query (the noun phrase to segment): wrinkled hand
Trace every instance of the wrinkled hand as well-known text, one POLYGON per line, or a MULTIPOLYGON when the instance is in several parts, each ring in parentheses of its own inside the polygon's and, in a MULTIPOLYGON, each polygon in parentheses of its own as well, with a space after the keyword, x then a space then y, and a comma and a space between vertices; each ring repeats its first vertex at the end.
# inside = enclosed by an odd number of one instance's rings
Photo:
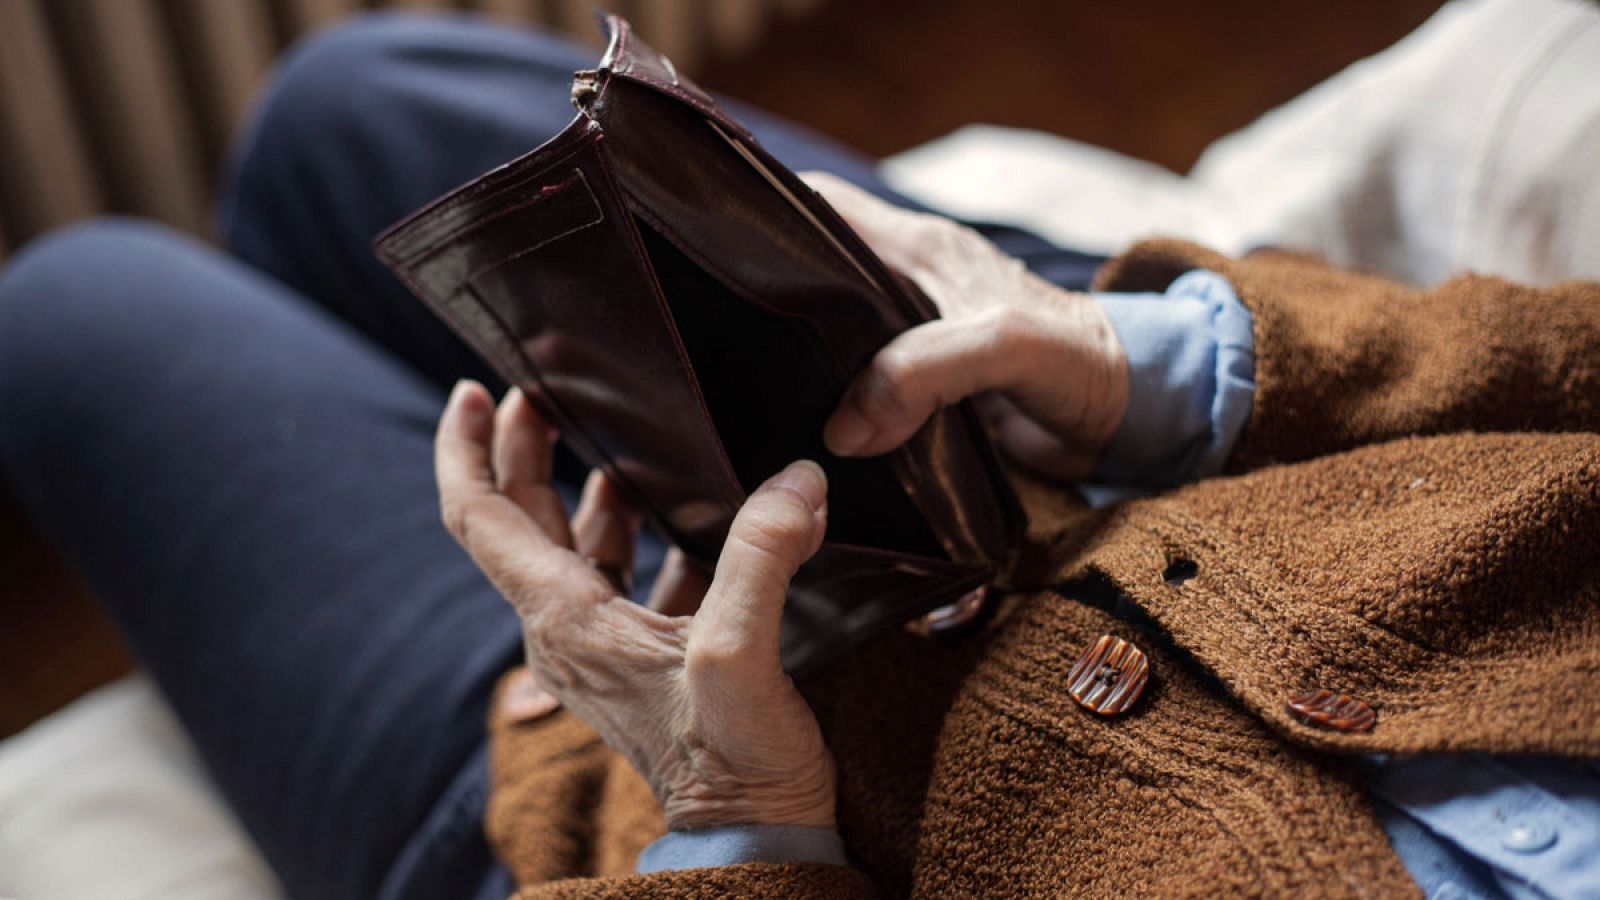
POLYGON ((841 456, 870 456, 890 451, 911 437, 938 408, 982 392, 978 408, 996 429, 1006 450, 1021 463, 1056 478, 1077 479, 1088 475, 1124 417, 1128 392, 1127 357, 1109 320, 1091 296, 1062 290, 1038 277, 974 231, 941 217, 899 209, 825 172, 803 175, 886 263, 913 281, 939 309, 942 317, 902 333, 884 347, 851 386, 823 431, 828 449, 841 456))
POLYGON ((753 493, 737 515, 709 586, 677 553, 670 556, 648 608, 631 603, 601 571, 630 572, 640 519, 602 474, 592 475, 571 523, 550 479, 555 434, 517 389, 509 392, 497 410, 483 386, 463 381, 453 393, 437 429, 436 464, 444 523, 522 617, 528 665, 536 681, 628 758, 654 788, 672 828, 741 824, 834 825, 835 768, 813 714, 779 664, 780 619, 790 578, 821 544, 826 518, 826 482, 821 469, 808 461, 792 464, 753 493))

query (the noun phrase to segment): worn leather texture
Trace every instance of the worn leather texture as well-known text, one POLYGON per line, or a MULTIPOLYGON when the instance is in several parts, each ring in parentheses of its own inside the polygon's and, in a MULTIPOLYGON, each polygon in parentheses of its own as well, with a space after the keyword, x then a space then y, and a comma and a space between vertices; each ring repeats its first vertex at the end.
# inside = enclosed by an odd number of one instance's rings
POLYGON ((793 459, 816 459, 830 476, 829 531, 821 550, 794 578, 785 615, 783 654, 790 672, 808 671, 883 629, 898 626, 986 584, 1008 562, 1024 521, 980 422, 966 402, 942 409, 901 450, 873 459, 834 458, 821 444, 821 427, 851 379, 891 337, 938 314, 928 299, 883 264, 820 197, 772 157, 714 100, 633 35, 624 19, 606 16, 610 42, 596 70, 577 73, 573 95, 579 113, 567 129, 540 147, 439 199, 386 231, 375 245, 381 258, 510 383, 520 386, 588 463, 604 468, 672 541, 703 563, 714 562, 737 510, 750 491, 793 459))

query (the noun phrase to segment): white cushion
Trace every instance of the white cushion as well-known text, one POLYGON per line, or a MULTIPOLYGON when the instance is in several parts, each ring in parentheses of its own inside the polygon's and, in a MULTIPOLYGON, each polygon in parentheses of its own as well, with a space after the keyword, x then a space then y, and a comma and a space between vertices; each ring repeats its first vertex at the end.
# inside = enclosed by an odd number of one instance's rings
POLYGON ((283 895, 275 878, 218 796, 172 712, 147 678, 135 674, 103 687, 0 744, 0 897, 114 900, 125 898, 182 898, 186 900, 275 900, 283 895))

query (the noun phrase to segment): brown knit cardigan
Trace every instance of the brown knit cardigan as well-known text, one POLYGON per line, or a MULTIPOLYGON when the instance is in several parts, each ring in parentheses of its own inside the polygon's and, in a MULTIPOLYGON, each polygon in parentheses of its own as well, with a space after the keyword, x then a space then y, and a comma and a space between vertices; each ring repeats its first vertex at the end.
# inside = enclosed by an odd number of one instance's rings
POLYGON ((1235 261, 1183 242, 1150 241, 1108 264, 1100 289, 1158 292, 1186 270, 1207 267, 1229 278, 1255 318, 1257 393, 1226 476, 1104 511, 1090 511, 1069 492, 1015 475, 1031 519, 1028 543, 999 616, 979 633, 941 642, 900 632, 882 637, 804 686, 839 762, 838 819, 853 867, 759 864, 635 875, 636 854, 664 829, 649 788, 582 723, 562 711, 533 722, 492 721, 494 788, 487 831, 527 897, 786 896, 1412 896, 1418 893, 1376 822, 1349 761, 1357 754, 1480 750, 1600 756, 1600 285, 1571 282, 1540 291, 1469 275, 1425 291, 1276 252, 1235 261), (1076 655, 1102 632, 1127 637, 1151 655, 1153 683, 1130 715, 1106 720, 1077 708, 1063 684, 1076 655), (1352 694, 1377 710, 1377 726, 1365 735, 1318 730, 1287 715, 1286 698, 1314 687, 1352 694), (1113 608, 1063 598, 1108 582, 1137 604, 1113 608))

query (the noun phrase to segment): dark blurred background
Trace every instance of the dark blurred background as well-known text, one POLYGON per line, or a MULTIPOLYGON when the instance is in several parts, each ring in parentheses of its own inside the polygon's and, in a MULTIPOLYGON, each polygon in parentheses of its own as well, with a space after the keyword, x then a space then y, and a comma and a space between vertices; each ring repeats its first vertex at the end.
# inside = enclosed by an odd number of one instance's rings
MULTIPOLYGON (((1409 32, 1440 6, 1438 0, 1347 0, 1343 3, 1150 0, 620 0, 604 5, 631 18, 645 37, 703 84, 805 123, 873 155, 887 155, 974 121, 1028 127, 1083 140, 1185 172, 1209 142, 1409 32)), ((77 218, 108 211, 144 214, 208 237, 213 184, 230 139, 276 55, 296 37, 368 8, 465 9, 516 23, 539 22, 597 43, 588 0, 0 0, 0 260, 31 236, 77 218)), ((68 569, 0 494, 0 737, 129 669, 128 655, 68 569)))

